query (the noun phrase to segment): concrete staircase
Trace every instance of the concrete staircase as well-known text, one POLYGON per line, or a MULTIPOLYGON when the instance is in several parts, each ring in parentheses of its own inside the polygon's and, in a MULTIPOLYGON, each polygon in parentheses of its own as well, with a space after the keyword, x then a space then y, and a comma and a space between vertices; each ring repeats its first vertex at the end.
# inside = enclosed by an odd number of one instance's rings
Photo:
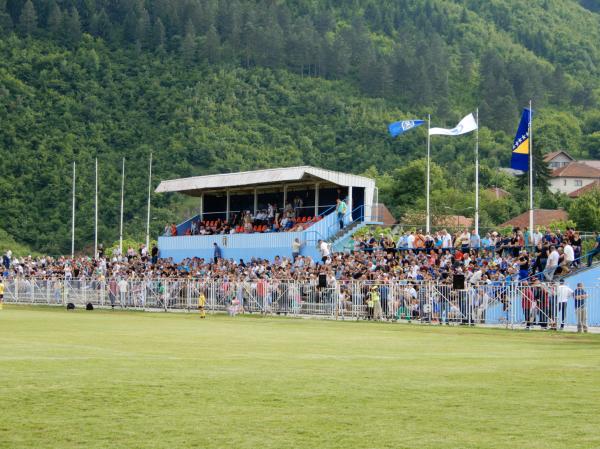
POLYGON ((349 246, 350 241, 353 234, 362 228, 366 226, 365 222, 357 220, 336 233, 327 241, 331 243, 331 247, 333 252, 348 252, 352 250, 349 246))
MULTIPOLYGON (((589 267, 585 266, 586 262, 584 259, 582 267, 578 269, 573 271, 562 277, 569 286, 574 289, 578 282, 582 282, 586 287, 600 284, 600 262, 596 261, 589 267)), ((561 278, 558 276, 554 278, 557 280, 561 278)))

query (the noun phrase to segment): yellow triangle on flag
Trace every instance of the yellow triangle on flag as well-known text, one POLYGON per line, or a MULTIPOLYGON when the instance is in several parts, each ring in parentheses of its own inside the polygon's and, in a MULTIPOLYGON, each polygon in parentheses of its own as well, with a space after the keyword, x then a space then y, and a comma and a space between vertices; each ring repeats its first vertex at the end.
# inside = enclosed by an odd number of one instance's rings
POLYGON ((514 151, 513 149, 513 153, 524 154, 529 154, 529 150, 528 139, 525 139, 514 151))

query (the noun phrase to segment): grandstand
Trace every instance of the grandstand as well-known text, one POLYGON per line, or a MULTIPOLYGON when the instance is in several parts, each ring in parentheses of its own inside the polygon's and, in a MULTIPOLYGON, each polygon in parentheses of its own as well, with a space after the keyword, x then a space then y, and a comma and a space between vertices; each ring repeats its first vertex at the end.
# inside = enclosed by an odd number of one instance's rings
POLYGON ((158 242, 161 258, 172 258, 176 263, 186 258, 197 257, 207 259, 213 257, 215 242, 221 249, 223 258, 248 261, 253 258, 273 260, 276 256, 291 257, 293 240, 298 239, 302 245, 300 254, 320 259, 317 244, 320 239, 335 244, 348 238, 350 233, 365 225, 379 222, 376 216, 378 192, 373 179, 365 177, 307 166, 294 167, 202 176, 162 181, 156 189, 157 193, 176 192, 198 198, 198 214, 175 226, 172 234, 159 237, 158 242), (336 209, 336 199, 344 200, 347 205, 347 212, 344 218, 344 229, 340 230, 336 209), (278 221, 265 216, 270 208, 285 219, 285 226, 280 226, 278 221), (198 235, 197 229, 205 231, 207 235, 198 235), (245 219, 252 216, 252 223, 245 219))

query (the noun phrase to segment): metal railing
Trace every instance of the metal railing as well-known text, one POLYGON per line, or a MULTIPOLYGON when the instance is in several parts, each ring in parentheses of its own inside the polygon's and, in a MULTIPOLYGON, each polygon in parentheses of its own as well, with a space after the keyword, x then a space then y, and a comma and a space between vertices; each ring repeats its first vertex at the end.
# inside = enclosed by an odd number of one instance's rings
POLYGON ((573 295, 568 295, 556 284, 529 286, 516 283, 469 285, 462 289, 454 289, 450 283, 432 282, 399 282, 379 283, 364 281, 347 282, 330 279, 326 287, 310 282, 271 280, 228 282, 193 279, 160 279, 99 281, 90 279, 66 280, 16 279, 5 282, 5 304, 39 304, 64 306, 72 302, 77 308, 90 304, 101 307, 146 310, 178 310, 191 312, 198 310, 200 297, 204 297, 206 312, 253 313, 301 316, 306 315, 334 319, 357 319, 416 322, 434 324, 494 325, 512 328, 522 328, 536 326, 543 328, 582 328, 582 318, 588 327, 600 327, 600 285, 584 288, 588 298, 577 304, 573 295))

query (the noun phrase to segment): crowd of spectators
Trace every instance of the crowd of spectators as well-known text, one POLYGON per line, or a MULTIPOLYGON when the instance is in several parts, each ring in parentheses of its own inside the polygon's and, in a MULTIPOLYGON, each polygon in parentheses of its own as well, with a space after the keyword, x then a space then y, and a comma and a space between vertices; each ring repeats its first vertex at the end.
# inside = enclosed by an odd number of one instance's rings
MULTIPOLYGON (((230 220, 218 219, 192 220, 190 226, 181 235, 209 235, 266 232, 287 232, 291 231, 298 232, 306 229, 323 218, 319 215, 313 216, 303 214, 303 203, 301 197, 295 197, 292 203, 288 203, 281 210, 276 203, 269 203, 266 209, 258 209, 255 214, 248 210, 237 213, 231 213, 230 220)), ((163 236, 176 236, 180 234, 175 224, 166 224, 163 236)))
MULTIPOLYGON (((254 280, 265 278, 312 281, 322 274, 339 281, 361 280, 383 282, 444 281, 458 274, 464 276, 467 283, 483 283, 527 281, 533 276, 550 282, 556 275, 564 275, 581 263, 582 241, 578 233, 569 228, 565 233, 538 230, 530 235, 527 230, 516 229, 509 235, 499 235, 495 232, 487 233, 482 240, 474 231, 465 230, 454 235, 444 230, 429 234, 418 231, 407 231, 394 238, 380 234, 378 238, 371 234, 354 238, 352 252, 332 252, 330 243, 319 241, 320 261, 302 255, 303 242, 295 241, 292 249, 293 257, 276 257, 274 261, 256 259, 239 261, 223 258, 221 249, 215 244, 214 259, 191 258, 176 263, 168 259, 160 259, 156 245, 149 251, 143 244, 137 251, 130 247, 125 254, 105 255, 102 250, 97 258, 37 257, 13 258, 8 252, 3 256, 4 277, 20 276, 42 278, 54 277, 70 279, 77 278, 109 278, 114 276, 132 278, 173 277, 202 277, 217 280, 254 280)), ((591 254, 600 251, 594 249, 591 254)))
MULTIPOLYGON (((444 230, 429 234, 418 231, 404 232, 394 238, 380 234, 378 239, 372 234, 354 238, 353 250, 348 252, 332 252, 328 242, 319 241, 320 261, 301 254, 303 244, 296 240, 292 249, 293 257, 276 257, 272 262, 258 258, 247 261, 222 258, 222 250, 215 244, 214 257, 210 259, 192 258, 176 263, 168 259, 160 259, 156 245, 150 251, 142 244, 137 251, 130 247, 124 254, 105 255, 102 248, 96 258, 32 257, 16 258, 7 250, 2 259, 2 278, 18 278, 28 282, 32 280, 55 281, 106 282, 113 299, 117 293, 124 294, 137 281, 173 281, 191 279, 214 283, 221 286, 251 283, 255 289, 265 281, 278 290, 283 284, 298 289, 298 305, 306 294, 322 302, 325 290, 319 290, 319 286, 338 287, 341 313, 358 301, 365 306, 365 315, 368 319, 399 318, 451 321, 477 320, 484 323, 487 304, 493 301, 505 304, 506 285, 519 285, 523 288, 522 303, 527 327, 537 324, 544 328, 557 323, 561 313, 563 326, 565 319, 566 287, 556 283, 556 276, 565 274, 584 262, 581 237, 571 228, 564 233, 547 230, 531 233, 517 228, 507 236, 490 231, 481 240, 476 232, 464 230, 453 235, 444 230), (427 295, 432 295, 432 285, 437 291, 432 310, 426 309, 427 295), (465 305, 467 296, 459 291, 469 292, 469 306, 465 305), (464 287, 456 289, 457 277, 464 287)), ((595 233, 595 245, 588 255, 588 264, 600 250, 600 237, 595 233)), ((580 305, 585 295, 579 291, 580 305)))

